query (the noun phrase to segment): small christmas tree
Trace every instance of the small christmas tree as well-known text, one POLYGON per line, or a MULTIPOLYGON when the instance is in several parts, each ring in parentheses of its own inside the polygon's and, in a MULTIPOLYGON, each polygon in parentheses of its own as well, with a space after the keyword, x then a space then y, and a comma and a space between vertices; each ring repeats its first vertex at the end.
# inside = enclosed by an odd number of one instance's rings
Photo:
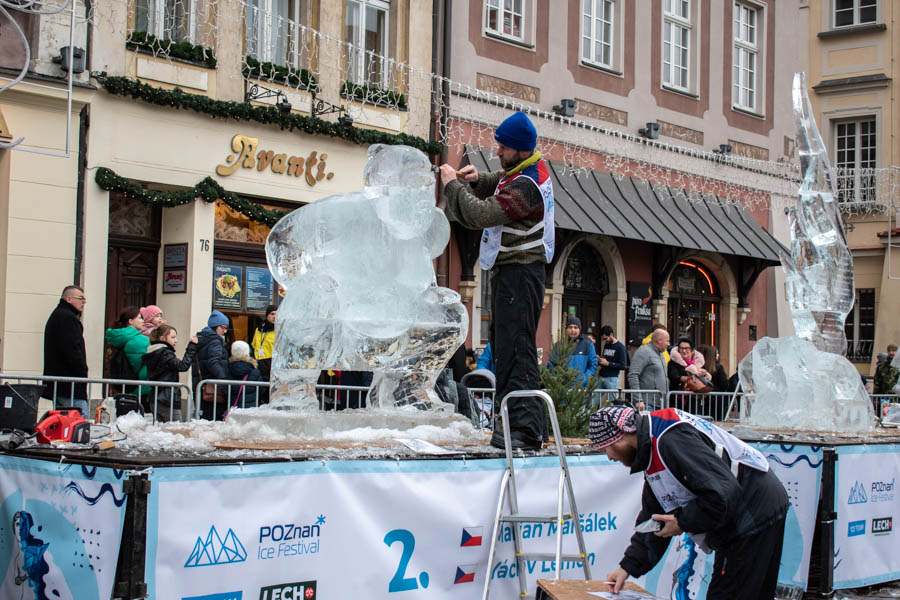
POLYGON ((597 372, 584 383, 583 372, 568 365, 576 347, 576 342, 568 338, 564 328, 558 336, 558 340, 551 349, 548 365, 540 367, 540 378, 542 386, 551 397, 554 403, 561 433, 565 437, 587 437, 590 416, 595 409, 591 400, 598 383, 597 372))

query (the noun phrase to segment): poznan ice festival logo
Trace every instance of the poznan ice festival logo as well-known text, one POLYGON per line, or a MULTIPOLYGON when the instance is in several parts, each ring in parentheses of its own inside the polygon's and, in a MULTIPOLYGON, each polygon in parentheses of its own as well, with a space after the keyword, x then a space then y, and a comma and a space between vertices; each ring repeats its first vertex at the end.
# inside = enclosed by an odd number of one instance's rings
POLYGON ((231 528, 229 528, 224 538, 221 537, 213 524, 205 540, 199 536, 191 553, 184 566, 189 567, 196 567, 228 564, 246 561, 247 555, 244 547, 231 528))
POLYGON ((851 488, 848 500, 848 504, 859 504, 866 503, 868 499, 865 488, 859 481, 856 481, 852 488, 851 488))

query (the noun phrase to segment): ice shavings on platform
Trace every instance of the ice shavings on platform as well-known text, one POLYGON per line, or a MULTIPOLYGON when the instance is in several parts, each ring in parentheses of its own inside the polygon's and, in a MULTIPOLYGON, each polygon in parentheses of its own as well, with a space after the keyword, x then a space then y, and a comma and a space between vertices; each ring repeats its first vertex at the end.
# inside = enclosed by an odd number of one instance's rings
POLYGON ((306 454, 325 455, 338 458, 387 457, 411 453, 398 439, 420 440, 439 445, 466 443, 473 449, 470 444, 482 434, 467 421, 457 421, 446 427, 431 425, 421 425, 403 430, 382 427, 366 426, 348 430, 326 430, 315 436, 303 436, 273 428, 258 420, 214 422, 197 420, 186 423, 153 423, 151 419, 132 412, 117 419, 112 431, 112 438, 126 436, 116 444, 121 450, 142 453, 164 453, 184 456, 217 454, 215 456, 242 455, 255 455, 273 457, 272 450, 253 450, 268 447, 284 450, 292 450, 291 454, 306 454), (302 448, 303 441, 319 441, 314 447, 302 448), (379 447, 354 448, 353 445, 378 443, 379 447), (228 453, 222 450, 223 446, 231 449, 228 453))

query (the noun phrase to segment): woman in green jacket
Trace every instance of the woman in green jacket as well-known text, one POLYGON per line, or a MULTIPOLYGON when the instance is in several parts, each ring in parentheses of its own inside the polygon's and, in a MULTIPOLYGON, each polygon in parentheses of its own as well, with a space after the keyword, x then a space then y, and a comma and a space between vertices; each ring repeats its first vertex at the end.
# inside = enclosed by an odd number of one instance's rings
MULTIPOLYGON (((149 339, 140 332, 143 326, 143 319, 137 307, 128 307, 123 310, 116 324, 118 327, 107 329, 105 336, 106 341, 113 350, 113 358, 111 366, 113 378, 147 380, 147 368, 142 359, 149 345, 149 339), (127 363, 131 368, 131 374, 115 367, 115 353, 122 350, 127 363)), ((151 389, 141 387, 140 395, 146 395, 151 389)))

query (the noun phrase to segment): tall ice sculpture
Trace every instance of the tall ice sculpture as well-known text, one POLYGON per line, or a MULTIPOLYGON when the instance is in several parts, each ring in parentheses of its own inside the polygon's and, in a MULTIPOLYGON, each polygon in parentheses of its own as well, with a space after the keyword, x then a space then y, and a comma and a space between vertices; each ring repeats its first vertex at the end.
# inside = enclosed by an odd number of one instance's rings
POLYGON ((464 341, 469 318, 457 292, 437 286, 432 261, 441 254, 449 239, 450 229, 444 213, 435 207, 435 177, 425 154, 408 146, 370 146, 362 191, 328 197, 297 209, 279 221, 270 233, 266 245, 269 268, 286 293, 278 312, 272 370, 272 406, 309 412, 319 409, 313 389, 322 369, 373 371, 373 383, 368 396, 368 408, 412 407, 423 410, 452 411, 452 407, 440 401, 433 390, 435 379, 457 347, 464 341))
POLYGON ((860 432, 869 430, 874 422, 874 411, 858 372, 843 355, 846 344, 844 324, 854 302, 853 266, 851 253, 845 237, 834 191, 835 179, 807 97, 805 73, 794 75, 792 95, 802 178, 797 203, 786 211, 790 232, 790 255, 782 254, 786 291, 796 336, 783 338, 762 338, 738 366, 744 393, 741 422, 747 425, 766 428, 860 432))

